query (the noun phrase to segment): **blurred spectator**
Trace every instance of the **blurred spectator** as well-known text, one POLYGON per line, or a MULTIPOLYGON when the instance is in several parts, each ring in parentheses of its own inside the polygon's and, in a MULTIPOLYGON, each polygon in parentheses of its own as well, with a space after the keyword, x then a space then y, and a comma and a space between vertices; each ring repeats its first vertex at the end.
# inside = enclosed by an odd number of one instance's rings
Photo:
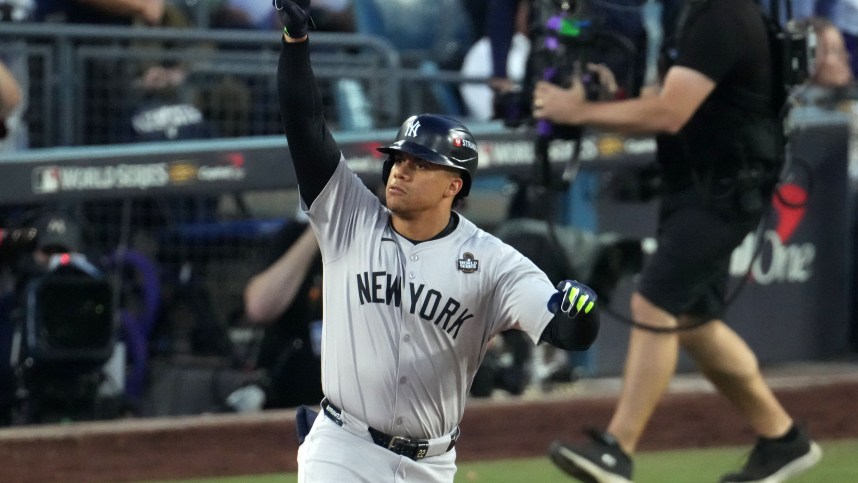
MULTIPOLYGON (((29 88, 29 76, 26 52, 26 43, 22 40, 1 40, 0 45, 0 153, 26 149, 29 145, 29 135, 25 115, 28 106, 29 88)), ((30 19, 34 8, 33 0, 0 0, 0 29, 5 22, 22 22, 30 19)))
MULTIPOLYGON (((140 74, 131 81, 131 90, 124 100, 128 105, 129 121, 125 126, 126 130, 120 140, 124 142, 153 141, 166 141, 180 139, 194 139, 214 137, 213 130, 193 101, 194 91, 187 81, 189 73, 187 66, 182 62, 166 56, 174 46, 173 42, 165 41, 134 40, 131 45, 131 49, 136 52, 152 52, 151 58, 165 60, 144 61, 142 66, 135 68, 140 74)), ((180 29, 189 28, 191 24, 184 12, 169 4, 155 26, 180 29)))
POLYGON ((316 30, 320 31, 351 32, 355 31, 355 24, 352 0, 314 0, 311 4, 311 14, 316 30))
POLYGON ((850 54, 847 61, 854 79, 858 74, 858 0, 763 0, 762 4, 769 13, 773 14, 777 8, 779 21, 783 26, 788 20, 801 19, 805 21, 813 17, 817 21, 826 19, 840 31, 846 51, 850 54), (787 10, 787 6, 791 8, 791 12, 787 10))
POLYGON ((130 25, 137 19, 149 25, 154 25, 161 21, 165 7, 165 0, 36 0, 36 20, 51 22, 64 22, 72 24, 107 24, 130 25))
MULTIPOLYGON (((216 28, 250 29, 263 30, 280 30, 282 26, 270 2, 258 0, 225 0, 212 13, 211 27, 216 28)), ((310 7, 315 30, 322 31, 350 32, 354 31, 354 20, 351 0, 313 0, 310 7)))
MULTIPOLYGON (((104 92, 94 87, 90 95, 105 97, 109 95, 109 99, 92 99, 93 106, 103 105, 110 110, 93 113, 92 136, 111 142, 131 143, 213 138, 220 133, 199 106, 195 88, 188 82, 189 70, 185 63, 172 60, 144 61, 133 62, 118 75, 129 78, 128 82, 104 92), (109 122, 108 131, 99 130, 95 121, 109 122)), ((143 198, 135 202, 132 214, 132 226, 139 227, 161 226, 165 223, 208 220, 214 218, 218 197, 198 195, 183 195, 166 198, 143 198)), ((100 237, 111 245, 121 243, 113 238, 119 235, 108 228, 113 223, 120 224, 124 204, 120 199, 87 200, 84 210, 93 218, 100 212, 104 222, 97 227, 100 237)), ((141 59, 168 59, 173 43, 147 40, 133 40, 129 46, 130 50, 141 55, 141 59)), ((190 23, 182 11, 168 4, 158 25, 170 28, 188 28, 190 23)))
POLYGON ((0 138, 5 138, 7 134, 6 119, 21 105, 23 95, 21 87, 4 63, 0 60, 0 138))
MULTIPOLYGON (((151 142, 214 138, 219 134, 218 130, 193 101, 194 96, 186 82, 188 71, 182 64, 161 63, 146 67, 140 76, 134 80, 131 94, 133 106, 120 141, 125 142, 151 142)), ((189 221, 204 221, 214 219, 218 203, 218 196, 188 195, 174 197, 158 202, 153 206, 145 199, 139 205, 140 215, 158 225, 162 223, 161 216, 165 217, 164 221, 178 222, 189 221)), ((121 213, 121 205, 106 201, 98 204, 102 207, 112 205, 121 213)))
MULTIPOLYGON (((259 83, 259 76, 226 74, 210 88, 202 92, 201 106, 205 114, 211 119, 217 121, 221 135, 227 137, 250 136, 271 134, 270 126, 280 126, 279 115, 272 116, 269 106, 276 105, 272 84, 259 83)), ((282 26, 270 1, 254 0, 223 0, 211 13, 210 28, 219 29, 280 30, 282 26)), ((310 7, 313 31, 354 32, 355 27, 352 0, 313 0, 310 7)), ((336 97, 336 88, 323 82, 322 87, 327 110, 337 107, 332 99, 336 97)), ((352 79, 333 80, 334 85, 346 84, 351 85, 352 79)))
MULTIPOLYGON (((843 37, 839 30, 828 20, 821 17, 810 17, 798 21, 799 28, 804 29, 811 27, 816 37, 815 43, 814 64, 809 67, 810 78, 801 86, 791 91, 792 98, 790 116, 794 119, 829 119, 834 111, 850 112, 854 103, 854 79, 849 64, 849 56, 845 49, 843 37)), ((794 125, 794 121, 787 124, 794 125)))
MULTIPOLYGON (((217 127, 218 135, 225 137, 238 137, 268 134, 263 127, 269 125, 266 115, 270 110, 266 108, 275 104, 273 100, 273 86, 267 93, 265 85, 256 84, 257 76, 244 74, 240 72, 228 70, 214 79, 203 77, 196 83, 199 87, 195 104, 199 107, 203 115, 217 127)), ((282 28, 270 1, 239 0, 223 0, 211 9, 208 27, 215 29, 264 30, 270 31, 282 28)), ((239 44, 234 46, 224 45, 219 47, 221 52, 245 49, 239 44)))
POLYGON ((34 8, 33 0, 0 0, 0 22, 17 22, 29 20, 34 8))
POLYGON ((846 50, 850 55, 849 63, 852 73, 853 78, 858 77, 858 0, 818 0, 816 11, 818 15, 828 18, 840 31, 843 37, 846 50))
POLYGON ((491 78, 489 85, 472 83, 461 85, 459 89, 469 116, 475 120, 486 121, 494 117, 493 101, 494 97, 493 89, 498 92, 508 92, 523 81, 525 74, 525 68, 530 51, 530 40, 527 36, 527 2, 522 2, 515 17, 514 34, 509 45, 505 45, 501 55, 495 56, 497 49, 493 49, 494 44, 489 36, 483 36, 469 49, 464 58, 461 70, 462 76, 475 78, 482 77, 491 78), (495 62, 503 62, 503 66, 495 67, 495 62))
POLYGON ((306 221, 295 221, 286 223, 272 245, 272 262, 267 269, 251 278, 245 289, 245 314, 250 323, 266 325, 256 367, 266 370, 268 380, 265 386, 267 408, 295 407, 302 404, 317 405, 322 398, 320 357, 322 306, 322 265, 320 251, 313 232, 306 221))
MULTIPOLYGON (((94 58, 83 65, 83 76, 88 81, 84 83, 82 103, 85 115, 81 121, 83 135, 82 144, 90 145, 114 143, 120 141, 122 122, 128 115, 128 100, 132 97, 129 91, 132 87, 133 57, 110 60, 94 58)), ((165 0, 36 0, 36 20, 47 22, 128 26, 139 24, 158 27, 164 19, 166 9, 165 0)))
POLYGON ((239 29, 277 30, 281 28, 276 13, 270 2, 255 0, 225 0, 211 12, 210 28, 239 29))
POLYGON ((811 84, 826 88, 842 88, 848 86, 854 78, 854 74, 850 66, 850 56, 846 46, 843 33, 829 20, 817 16, 806 20, 813 28, 817 38, 816 42, 815 63, 812 73, 811 84))
POLYGON ((165 141, 183 139, 199 139, 215 137, 216 131, 200 110, 190 99, 192 95, 186 87, 187 69, 182 65, 167 63, 148 66, 134 82, 134 100, 136 104, 127 126, 126 142, 155 141, 165 141))

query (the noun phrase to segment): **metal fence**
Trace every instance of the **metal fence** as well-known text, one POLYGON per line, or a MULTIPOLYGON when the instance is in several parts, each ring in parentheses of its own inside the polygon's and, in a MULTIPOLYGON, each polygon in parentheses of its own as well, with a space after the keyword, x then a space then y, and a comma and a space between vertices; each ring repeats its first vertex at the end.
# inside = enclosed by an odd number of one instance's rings
MULTIPOLYGON (((105 27, 76 25, 4 24, 0 34, 0 45, 22 42, 29 72, 29 104, 26 114, 31 147, 94 145, 166 139, 255 136, 282 133, 276 94, 276 71, 281 41, 276 33, 235 30, 105 27), (159 139, 140 135, 139 123, 156 123, 163 132, 159 139), (205 128, 182 133, 183 116, 194 115, 205 128), (140 111, 158 105, 186 106, 184 110, 164 110, 140 117, 140 111)), ((362 130, 397 126, 408 112, 430 109, 444 111, 457 110, 454 85, 464 80, 457 72, 404 67, 395 47, 382 38, 360 34, 315 32, 311 45, 315 71, 320 83, 329 120, 335 130, 362 130)))

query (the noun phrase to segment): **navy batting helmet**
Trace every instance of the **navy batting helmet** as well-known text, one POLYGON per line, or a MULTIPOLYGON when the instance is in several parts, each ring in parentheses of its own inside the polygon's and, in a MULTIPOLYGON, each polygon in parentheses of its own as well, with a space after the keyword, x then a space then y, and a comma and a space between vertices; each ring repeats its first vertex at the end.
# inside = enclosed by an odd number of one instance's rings
POLYGON ((379 151, 389 155, 383 166, 383 179, 386 184, 393 162, 391 155, 398 152, 403 152, 433 163, 457 169, 462 172, 463 186, 456 198, 467 196, 471 186, 473 176, 477 168, 478 160, 477 146, 469 130, 460 122, 450 117, 434 114, 420 114, 408 118, 401 126, 395 140, 392 144, 378 148, 379 151))

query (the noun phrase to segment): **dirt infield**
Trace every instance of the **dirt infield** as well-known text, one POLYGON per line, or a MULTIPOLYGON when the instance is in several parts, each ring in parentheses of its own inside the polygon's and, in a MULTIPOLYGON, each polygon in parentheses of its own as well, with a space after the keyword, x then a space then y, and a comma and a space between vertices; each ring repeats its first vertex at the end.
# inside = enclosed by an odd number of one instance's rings
MULTIPOLYGON (((0 429, 0 482, 114 482, 295 471, 294 412, 286 410, 247 415, 216 415, 163 419, 133 420, 0 429)), ((470 405, 461 426, 462 434, 458 448, 460 461, 542 455, 550 442, 559 437, 573 441, 582 437, 581 427, 606 425, 616 399, 611 395, 591 393, 545 397, 539 400, 474 401, 470 405)), ((749 443, 753 436, 726 401, 704 388, 669 393, 660 404, 641 444, 641 450, 702 447, 749 443)), ((858 398, 858 377, 830 379, 811 375, 803 383, 774 385, 786 408, 819 439, 858 438, 858 420, 855 416, 855 402, 858 398)))

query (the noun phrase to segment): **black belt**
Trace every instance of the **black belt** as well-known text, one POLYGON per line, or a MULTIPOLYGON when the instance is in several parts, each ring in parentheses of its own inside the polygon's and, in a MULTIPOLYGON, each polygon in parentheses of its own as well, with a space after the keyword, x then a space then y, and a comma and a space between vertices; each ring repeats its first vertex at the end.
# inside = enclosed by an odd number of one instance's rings
MULTIPOLYGON (((372 438, 374 443, 391 451, 397 454, 411 459, 416 461, 426 457, 430 447, 430 440, 424 440, 412 439, 399 436, 392 436, 368 426, 368 431, 372 438)), ((321 404, 324 415, 341 427, 344 424, 341 409, 331 403, 325 397, 321 404)), ((451 435, 451 440, 448 447, 443 452, 449 451, 454 447, 460 432, 458 426, 451 435)))

